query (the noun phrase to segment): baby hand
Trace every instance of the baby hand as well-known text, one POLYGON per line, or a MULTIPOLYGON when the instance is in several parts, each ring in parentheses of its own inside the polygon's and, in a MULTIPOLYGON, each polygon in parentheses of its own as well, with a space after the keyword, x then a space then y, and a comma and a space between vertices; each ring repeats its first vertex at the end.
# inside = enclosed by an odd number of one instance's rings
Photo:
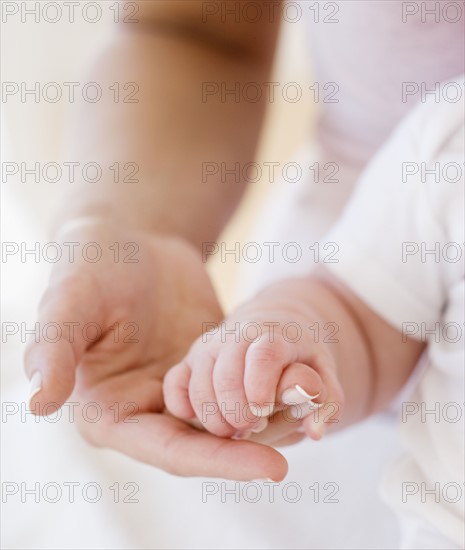
POLYGON ((278 308, 260 301, 249 303, 236 314, 214 329, 205 333, 194 342, 186 357, 166 374, 164 381, 165 404, 173 415, 185 420, 198 419, 205 429, 218 436, 241 438, 253 432, 259 432, 266 428, 269 416, 287 406, 282 415, 297 427, 302 424, 299 420, 303 418, 306 432, 312 439, 321 439, 325 429, 325 422, 335 422, 342 402, 342 391, 336 376, 333 358, 326 344, 318 342, 309 326, 314 320, 299 312, 283 310, 282 301, 278 308), (327 405, 328 396, 337 401, 328 409, 332 413, 318 414, 318 408, 327 405))

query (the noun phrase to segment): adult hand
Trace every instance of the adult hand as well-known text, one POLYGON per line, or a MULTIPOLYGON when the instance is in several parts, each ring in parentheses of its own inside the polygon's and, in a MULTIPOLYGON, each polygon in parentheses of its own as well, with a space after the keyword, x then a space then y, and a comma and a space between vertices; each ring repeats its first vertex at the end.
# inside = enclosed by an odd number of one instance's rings
POLYGON ((177 475, 219 477, 241 480, 272 478, 281 481, 288 470, 284 457, 270 447, 249 441, 236 441, 211 435, 170 416, 164 409, 162 381, 167 369, 181 359, 192 342, 203 331, 203 323, 220 322, 222 313, 203 263, 197 252, 184 241, 123 229, 105 222, 92 221, 69 228, 60 234, 61 243, 77 243, 75 261, 63 260, 54 266, 50 282, 39 307, 39 323, 43 329, 49 322, 61 328, 62 334, 58 341, 42 338, 27 345, 25 367, 31 382, 30 408, 38 414, 46 414, 47 404, 56 403, 60 406, 68 399, 78 403, 82 411, 88 402, 99 404, 103 414, 97 422, 86 421, 80 413, 79 428, 86 440, 95 445, 113 448, 129 456, 177 475), (87 251, 101 250, 103 256, 97 261, 90 261, 79 253, 87 243, 96 243, 98 247, 87 246, 87 251))

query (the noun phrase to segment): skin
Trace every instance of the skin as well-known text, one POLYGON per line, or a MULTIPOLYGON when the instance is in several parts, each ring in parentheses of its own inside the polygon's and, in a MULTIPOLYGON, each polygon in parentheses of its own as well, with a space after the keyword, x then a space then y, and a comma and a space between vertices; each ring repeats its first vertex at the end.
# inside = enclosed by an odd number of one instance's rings
POLYGON ((108 410, 108 404, 137 402, 139 423, 114 422, 113 410, 100 422, 81 425, 84 436, 91 443, 116 449, 137 459, 180 475, 205 475, 235 479, 284 479, 288 466, 281 454, 268 446, 216 438, 184 424, 165 411, 162 393, 162 380, 167 369, 179 361, 202 330, 203 321, 219 321, 223 316, 200 256, 202 242, 214 241, 239 203, 245 188, 244 181, 226 186, 217 176, 202 182, 202 162, 248 163, 253 160, 263 120, 266 103, 222 103, 218 97, 202 103, 202 83, 225 81, 230 88, 235 82, 269 81, 280 22, 237 23, 230 17, 225 25, 217 18, 203 19, 201 1, 139 2, 138 25, 123 24, 113 40, 98 56, 85 79, 98 82, 105 90, 116 82, 135 82, 139 85, 138 103, 115 103, 108 94, 100 103, 74 104, 69 125, 68 156, 75 161, 94 161, 105 167, 116 163, 133 162, 140 166, 136 184, 115 184, 108 169, 98 183, 76 182, 65 191, 63 208, 56 216, 53 241, 97 242, 106 250, 111 243, 137 242, 141 260, 138 264, 118 265, 108 258, 93 264, 61 263, 54 266, 49 285, 39 307, 39 322, 97 322, 104 330, 104 337, 97 343, 61 341, 55 344, 31 343, 26 351, 25 366, 29 379, 38 371, 42 376, 41 390, 32 397, 31 406, 39 415, 48 402, 62 403, 68 398, 81 402, 96 401, 108 410), (138 323, 141 344, 114 345, 110 328, 116 319, 138 323), (70 220, 92 216, 100 220, 68 231, 60 229, 70 220))
MULTIPOLYGON (((103 178, 93 185, 78 181, 67 188, 62 207, 55 220, 54 241, 98 242, 105 252, 99 263, 61 261, 55 264, 38 312, 40 323, 97 323, 104 333, 96 343, 63 331, 63 338, 56 343, 32 342, 25 353, 25 368, 29 378, 40 372, 41 382, 29 405, 40 415, 47 402, 62 404, 69 398, 81 404, 97 401, 105 412, 101 422, 81 424, 82 435, 92 444, 116 449, 134 458, 179 475, 199 475, 244 480, 270 478, 281 481, 287 473, 287 463, 280 453, 265 444, 294 440, 302 436, 290 433, 289 423, 277 421, 254 441, 236 441, 203 432, 172 416, 165 407, 161 385, 166 371, 183 358, 192 342, 201 334, 203 322, 219 322, 223 316, 199 253, 203 242, 215 240, 242 198, 245 182, 225 185, 217 175, 202 181, 203 161, 245 164, 253 160, 266 106, 263 102, 221 103, 219 96, 202 103, 201 92, 204 82, 242 83, 269 80, 279 27, 279 20, 249 23, 216 17, 202 18, 202 1, 139 2, 138 24, 123 25, 112 42, 102 51, 85 77, 87 81, 97 81, 105 90, 115 82, 135 82, 139 85, 138 103, 117 103, 107 97, 99 103, 74 104, 69 125, 68 157, 78 162, 93 161, 105 166, 134 161, 139 167, 138 184, 115 184, 106 169, 103 178), (138 245, 137 264, 117 263, 107 252, 112 244, 134 242, 138 245), (138 342, 114 341, 113 323, 136 323, 138 342), (115 422, 113 404, 136 403, 137 413, 126 419, 124 407, 115 422), (67 221, 91 216, 96 219, 69 226, 67 221)), ((348 404, 353 393, 342 370, 340 376, 348 404)), ((362 330, 351 353, 362 352, 362 330)), ((369 343, 370 354, 379 342, 374 337, 369 343)), ((357 317, 363 317, 363 305, 353 302, 353 308, 361 307, 357 317)), ((404 375, 412 366, 407 360, 404 375)), ((281 304, 271 305, 280 312, 281 304)))
POLYGON ((63 338, 57 342, 34 341, 28 346, 25 358, 26 371, 30 379, 35 372, 43 373, 42 388, 31 400, 30 408, 40 415, 50 402, 62 404, 68 399, 82 408, 89 403, 99 403, 103 416, 97 423, 84 421, 82 414, 76 414, 81 432, 87 441, 93 445, 113 448, 134 458, 178 475, 197 475, 235 479, 282 479, 287 471, 286 461, 275 449, 258 443, 232 441, 201 432, 173 417, 165 411, 162 389, 163 376, 172 365, 179 361, 191 343, 201 332, 204 319, 219 321, 223 315, 199 255, 192 246, 179 239, 154 236, 109 226, 106 222, 89 224, 61 235, 62 240, 88 242, 96 237, 105 251, 112 242, 137 242, 139 246, 138 263, 115 263, 112 254, 105 253, 99 263, 79 262, 61 264, 54 272, 39 309, 39 324, 58 323, 63 329, 63 338), (95 342, 86 341, 80 329, 87 323, 97 323, 104 335, 95 342), (129 339, 130 333, 123 329, 126 323, 134 323, 139 331, 129 339), (73 336, 68 328, 70 322, 78 323, 73 336), (112 327, 116 322, 122 327, 118 337, 112 327), (115 417, 115 403, 118 413, 115 417))
MULTIPOLYGON (((247 404, 252 403, 264 411, 269 403, 277 403, 277 410, 285 408, 280 397, 284 391, 298 384, 311 395, 319 394, 314 402, 322 404, 319 414, 310 414, 301 422, 308 436, 318 441, 328 429, 341 429, 385 408, 404 385, 414 368, 424 348, 421 342, 403 339, 402 334, 383 320, 326 270, 322 269, 310 277, 285 280, 271 285, 249 302, 243 305, 224 322, 230 332, 237 324, 256 323, 262 328, 262 337, 255 343, 243 335, 219 330, 214 336, 199 338, 182 361, 167 373, 164 384, 165 398, 169 411, 187 421, 196 416, 206 429, 219 436, 233 436, 238 430, 247 432, 257 427, 257 418, 248 413, 247 404), (321 328, 330 321, 338 327, 337 337, 329 339, 305 329, 316 322, 321 328), (302 329, 302 337, 291 344, 281 329, 289 323, 297 323, 302 329), (237 403, 241 413, 236 415, 226 413, 234 410, 237 403), (270 322, 277 323, 271 338, 270 322)), ((280 436, 290 435, 299 424, 279 412, 274 420, 274 437, 280 428, 280 436)), ((266 432, 254 438, 267 441, 266 432)))
POLYGON ((275 52, 279 22, 237 23, 230 17, 223 25, 220 18, 210 17, 205 22, 202 9, 204 1, 169 1, 141 2, 136 24, 122 24, 119 33, 97 58, 85 79, 98 82, 105 89, 115 83, 135 82, 139 85, 138 103, 115 103, 111 94, 98 103, 77 103, 72 112, 69 140, 70 159, 86 161, 91 159, 105 166, 131 161, 139 165, 138 184, 116 184, 108 176, 92 186, 78 186, 66 195, 67 207, 56 219, 57 228, 70 219, 88 215, 102 216, 127 228, 135 228, 154 234, 181 237, 201 250, 202 243, 215 240, 237 206, 245 190, 245 181, 225 185, 219 174, 202 181, 202 166, 204 162, 223 162, 230 166, 237 162, 243 165, 253 161, 264 117, 266 102, 221 102, 221 94, 202 99, 203 85, 210 82, 225 82, 228 88, 251 81, 264 82, 270 79, 270 72, 275 52))

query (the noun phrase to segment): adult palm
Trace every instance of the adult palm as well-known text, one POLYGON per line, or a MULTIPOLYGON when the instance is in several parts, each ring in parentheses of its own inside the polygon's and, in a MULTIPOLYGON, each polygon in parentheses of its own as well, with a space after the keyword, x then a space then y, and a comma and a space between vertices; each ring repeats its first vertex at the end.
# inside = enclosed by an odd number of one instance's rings
POLYGON ((30 407, 39 414, 49 411, 51 402, 61 405, 68 399, 80 405, 79 428, 86 439, 94 445, 113 448, 134 458, 178 475, 196 475, 244 480, 269 478, 280 480, 287 472, 286 459, 271 447, 253 442, 219 438, 195 428, 169 415, 164 408, 162 385, 163 376, 185 353, 207 323, 221 321, 222 313, 203 263, 195 250, 181 240, 125 230, 95 221, 61 233, 61 244, 76 251, 74 261, 67 257, 54 266, 50 282, 38 309, 42 338, 28 345, 25 357, 26 372, 40 390, 31 397, 30 407), (44 338, 45 328, 53 326, 61 331, 61 338, 44 338), (96 408, 103 414, 96 422, 93 416, 96 408), (92 258, 82 256, 83 251, 93 254, 92 258))

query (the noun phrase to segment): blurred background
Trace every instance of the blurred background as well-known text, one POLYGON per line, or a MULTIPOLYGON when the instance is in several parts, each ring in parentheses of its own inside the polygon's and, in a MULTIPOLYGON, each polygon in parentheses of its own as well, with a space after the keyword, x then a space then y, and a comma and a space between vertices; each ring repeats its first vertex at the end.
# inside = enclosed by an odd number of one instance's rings
MULTIPOLYGON (((21 22, 20 13, 7 17, 7 24, 2 24, 2 82, 76 82, 95 55, 111 38, 116 31, 110 10, 104 9, 102 19, 92 25, 79 16, 72 24, 65 20, 52 24, 42 20, 36 24, 33 16, 26 16, 26 22, 21 22)), ((2 136, 4 160, 31 163, 64 162, 63 135, 69 105, 64 102, 53 103, 28 101, 24 103, 12 98, 2 104, 3 112, 2 136)), ((296 103, 286 102, 278 92, 268 111, 261 144, 257 156, 258 163, 271 159, 276 162, 285 163, 305 140, 310 139, 312 125, 317 111, 309 93, 296 103)), ((4 186, 4 210, 6 231, 11 227, 20 230, 13 225, 18 218, 14 205, 20 205, 21 215, 30 219, 31 224, 37 223, 43 231, 48 231, 59 198, 53 183, 21 183, 19 176, 7 178, 13 184, 4 186)), ((310 61, 305 41, 305 26, 301 24, 283 24, 280 43, 272 81, 281 82, 307 82, 311 80, 310 61)), ((234 242, 244 238, 251 226, 264 196, 271 191, 270 186, 279 185, 279 180, 272 183, 265 179, 249 185, 247 196, 222 237, 226 241, 234 242)), ((235 301, 233 289, 238 264, 230 260, 227 269, 222 268, 217 258, 213 257, 211 269, 219 292, 227 308, 235 301)), ((30 10, 35 2, 25 2, 30 10)))
MULTIPOLYGON (((45 548, 284 548, 393 548, 397 537, 394 519, 377 497, 377 480, 386 461, 397 449, 389 423, 380 420, 324 442, 318 448, 297 446, 286 452, 291 468, 287 481, 299 480, 303 470, 308 474, 302 482, 324 490, 316 503, 311 489, 297 502, 289 503, 279 495, 275 502, 236 502, 229 496, 223 503, 219 493, 204 501, 205 480, 175 478, 107 450, 88 448, 70 424, 68 414, 49 419, 36 419, 26 412, 27 382, 22 370, 23 343, 19 335, 3 335, 2 342, 2 547, 14 549, 45 548), (375 451, 367 442, 367 432, 380 438, 379 449, 375 451), (70 502, 65 483, 75 483, 75 501, 70 502), (336 501, 323 502, 334 488, 336 501), (43 484, 51 484, 44 499, 43 484), (57 483, 63 495, 55 493, 57 483)), ((89 59, 116 31, 109 9, 104 9, 105 17, 91 25, 78 16, 75 22, 37 23, 30 16, 24 24, 17 15, 1 25, 1 70, 2 82, 76 82, 89 59)), ((62 138, 67 116, 66 103, 22 102, 2 101, 2 162, 63 162, 62 138)), ((2 179, 2 242, 43 242, 47 240, 53 210, 60 207, 56 184, 23 182, 18 178, 2 179)), ((287 102, 278 100, 270 106, 257 159, 286 162, 303 143, 309 142, 316 113, 311 101, 287 102)), ((46 283, 51 264, 9 258, 3 267, 2 323, 34 324, 37 304, 46 283)), ((283 25, 273 81, 311 81, 310 62, 305 41, 305 25, 283 25)), ((272 183, 265 181, 251 184, 246 199, 224 233, 223 239, 229 243, 246 239, 272 183)), ((240 265, 232 261, 225 264, 214 259, 210 267, 218 292, 227 310, 237 301, 236 283, 240 265)))

